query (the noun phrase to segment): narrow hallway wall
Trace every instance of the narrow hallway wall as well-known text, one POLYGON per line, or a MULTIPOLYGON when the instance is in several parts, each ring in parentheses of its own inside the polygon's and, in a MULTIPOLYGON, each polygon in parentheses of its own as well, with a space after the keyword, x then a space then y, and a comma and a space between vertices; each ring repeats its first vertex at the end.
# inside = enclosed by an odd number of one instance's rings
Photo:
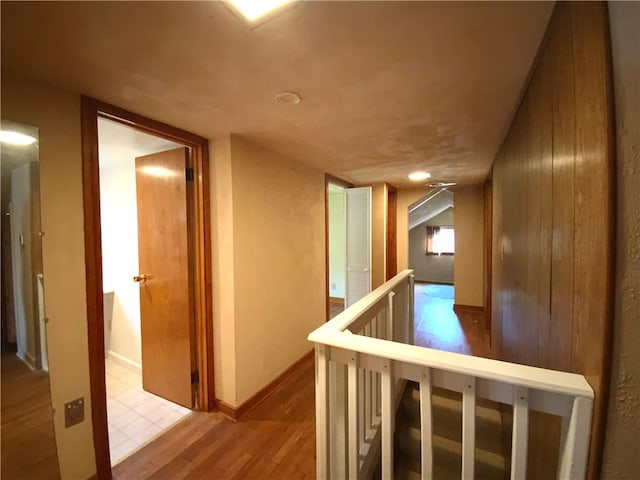
MULTIPOLYGON (((609 45, 606 4, 586 2, 557 3, 539 59, 512 125, 493 166, 493 338, 502 360, 583 374, 596 392, 588 476, 599 479, 605 421, 609 368, 609 341, 612 329, 611 313, 613 200, 613 145, 609 45)), ((529 465, 530 478, 549 478, 553 474, 558 426, 544 421, 542 427, 531 429, 532 456, 529 465)))

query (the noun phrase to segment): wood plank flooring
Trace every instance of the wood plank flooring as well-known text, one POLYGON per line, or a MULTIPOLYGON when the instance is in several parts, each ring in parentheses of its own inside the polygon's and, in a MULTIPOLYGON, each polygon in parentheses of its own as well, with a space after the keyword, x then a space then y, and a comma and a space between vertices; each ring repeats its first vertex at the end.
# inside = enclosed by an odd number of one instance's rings
POLYGON ((453 286, 422 283, 415 283, 415 344, 420 346, 457 353, 492 358, 491 353, 488 333, 484 326, 484 314, 463 312, 456 314, 453 310, 453 286))
POLYGON ((1 446, 0 454, 1 458, 0 477, 4 479, 46 480, 60 478, 58 464, 50 397, 49 377, 45 371, 32 371, 12 352, 3 351, 1 358, 1 406, 0 410, 1 420, 0 432, 1 446))
MULTIPOLYGON (((176 479, 315 479, 315 429, 314 360, 310 358, 265 400, 246 415, 241 421, 234 422, 218 412, 208 414, 197 412, 190 414, 180 423, 114 467, 113 476, 115 480, 176 479)), ((448 301, 440 313, 420 297, 416 288, 416 343, 426 346, 475 355, 488 355, 488 342, 482 328, 481 318, 475 319, 472 315, 458 318, 452 310, 453 300, 448 301)))
POLYGON ((315 412, 314 389, 314 359, 310 358, 285 382, 237 423, 218 413, 209 414, 197 412, 190 414, 181 422, 154 441, 114 467, 113 476, 115 480, 172 479, 307 479, 315 478, 315 412))

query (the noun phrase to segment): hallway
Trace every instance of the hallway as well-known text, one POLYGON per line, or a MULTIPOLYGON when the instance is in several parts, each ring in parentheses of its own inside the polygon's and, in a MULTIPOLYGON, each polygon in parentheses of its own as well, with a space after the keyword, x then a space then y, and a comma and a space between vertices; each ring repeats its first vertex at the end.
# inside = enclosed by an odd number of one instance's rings
POLYGON ((58 464, 51 407, 49 376, 45 371, 31 371, 12 351, 6 352, 3 349, 1 363, 1 388, 2 394, 0 415, 2 419, 1 430, 1 446, 2 468, 0 474, 1 478, 34 478, 41 479, 58 478, 58 464))
POLYGON ((454 285, 449 285, 422 283, 415 282, 415 345, 441 350, 469 355, 491 358, 488 333, 484 328, 484 316, 479 313, 461 313, 457 314, 453 311, 454 297, 454 285))

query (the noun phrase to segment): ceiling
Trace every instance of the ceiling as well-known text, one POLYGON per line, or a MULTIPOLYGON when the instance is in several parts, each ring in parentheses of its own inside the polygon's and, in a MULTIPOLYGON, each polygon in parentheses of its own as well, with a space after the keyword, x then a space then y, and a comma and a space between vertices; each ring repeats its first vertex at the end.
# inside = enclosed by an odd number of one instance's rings
POLYGON ((409 206, 408 223, 409 230, 413 229, 443 212, 448 209, 454 207, 454 194, 445 188, 430 191, 426 196, 409 206))
POLYGON ((419 169, 429 170, 433 179, 471 183, 483 180, 506 133, 551 12, 553 2, 304 2, 251 30, 220 2, 189 2, 1 2, 2 68, 97 98, 210 138, 230 133, 242 135, 252 141, 359 185, 387 181, 399 187, 408 186, 407 173, 419 169), (287 90, 298 92, 303 99, 299 105, 281 105, 274 100, 276 93, 287 90))
POLYGON ((101 171, 110 170, 118 170, 122 168, 128 168, 132 166, 136 157, 147 155, 181 147, 181 145, 159 137, 145 133, 114 121, 103 118, 98 118, 99 165, 101 171))

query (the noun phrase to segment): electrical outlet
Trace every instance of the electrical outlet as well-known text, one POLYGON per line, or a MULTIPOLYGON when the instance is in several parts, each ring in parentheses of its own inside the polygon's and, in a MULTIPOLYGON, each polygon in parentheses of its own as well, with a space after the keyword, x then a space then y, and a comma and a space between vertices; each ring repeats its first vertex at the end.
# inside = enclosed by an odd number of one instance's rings
POLYGON ((65 403, 65 429, 84 421, 84 399, 82 396, 81 398, 65 403))

